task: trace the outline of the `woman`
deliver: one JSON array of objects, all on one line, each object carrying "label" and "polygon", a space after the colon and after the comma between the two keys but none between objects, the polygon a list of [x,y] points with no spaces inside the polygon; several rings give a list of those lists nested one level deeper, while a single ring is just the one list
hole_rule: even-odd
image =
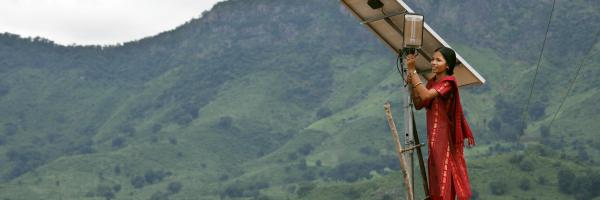
[{"label": "woman", "polygon": [[455,195],[461,200],[465,200],[470,199],[471,195],[470,185],[467,173],[466,164],[463,154],[464,139],[467,139],[470,146],[474,145],[474,138],[463,114],[459,95],[457,82],[454,76],[452,76],[456,61],[455,53],[451,48],[441,47],[435,51],[431,62],[432,68],[432,72],[436,75],[424,85],[419,78],[415,69],[415,55],[411,54],[407,56],[408,77],[407,80],[413,87],[412,98],[417,109],[426,108],[429,158],[428,159],[429,184],[430,194],[433,200],[439,200],[455,199]]}]

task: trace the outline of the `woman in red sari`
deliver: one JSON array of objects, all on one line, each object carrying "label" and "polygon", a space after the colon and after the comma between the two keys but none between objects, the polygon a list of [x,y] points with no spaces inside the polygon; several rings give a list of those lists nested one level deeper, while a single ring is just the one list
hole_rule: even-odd
[{"label": "woman in red sari", "polygon": [[426,108],[428,148],[429,152],[428,163],[429,185],[430,194],[432,200],[454,200],[456,196],[461,200],[468,200],[472,195],[468,176],[466,163],[463,156],[464,139],[468,139],[469,145],[474,145],[474,139],[463,113],[460,101],[457,82],[454,76],[452,76],[454,68],[456,64],[456,59],[454,51],[449,48],[443,47],[436,50],[431,61],[432,71],[435,75],[432,79],[428,80],[426,86],[422,83],[415,69],[415,55],[411,54],[407,56],[408,76],[407,82],[413,86],[412,98],[415,105],[416,109]]}]

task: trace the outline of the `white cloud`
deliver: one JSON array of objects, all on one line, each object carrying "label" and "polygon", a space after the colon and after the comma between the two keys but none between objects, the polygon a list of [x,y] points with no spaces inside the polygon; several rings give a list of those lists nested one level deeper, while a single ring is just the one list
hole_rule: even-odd
[{"label": "white cloud", "polygon": [[52,40],[60,44],[116,44],[151,36],[167,30],[170,30],[194,18],[200,17],[201,13],[209,9],[216,3],[224,0],[0,0],[0,32],[8,32],[27,37],[34,37],[38,36]]}]

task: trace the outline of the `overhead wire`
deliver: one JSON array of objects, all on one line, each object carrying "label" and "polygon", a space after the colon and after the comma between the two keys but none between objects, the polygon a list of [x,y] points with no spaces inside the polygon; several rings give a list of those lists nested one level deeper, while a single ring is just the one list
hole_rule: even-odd
[{"label": "overhead wire", "polygon": [[591,52],[596,44],[600,31],[599,29],[596,33],[595,37],[592,44],[585,55],[587,55],[587,56],[583,58],[576,72],[575,76],[571,81],[570,85],[563,98],[558,108],[555,112],[551,121],[548,127],[550,129],[555,121],[560,111],[569,95],[572,90],[581,70],[583,67],[586,60],[590,58],[591,54]]},{"label": "overhead wire", "polygon": [[[522,121],[523,121],[522,125],[523,127],[521,128],[525,129],[527,124],[528,109],[531,99],[535,85],[535,83],[539,69],[543,54],[549,31],[549,28],[551,24],[556,2],[556,0],[553,0],[553,2],[552,7],[545,34],[538,60],[534,77],[531,84],[530,89],[529,95],[525,106],[523,112]],[[507,177],[511,177],[514,170],[509,170]],[[522,135],[520,133],[517,137],[518,142],[518,138]]]},{"label": "overhead wire", "polygon": [[523,112],[523,128],[525,128],[527,123],[529,105],[531,101],[532,96],[540,66],[542,59],[549,30],[552,20],[553,15],[555,8],[556,0],[553,0],[553,2],[552,7],[545,34],[538,60],[535,73],[530,87],[530,91]]}]

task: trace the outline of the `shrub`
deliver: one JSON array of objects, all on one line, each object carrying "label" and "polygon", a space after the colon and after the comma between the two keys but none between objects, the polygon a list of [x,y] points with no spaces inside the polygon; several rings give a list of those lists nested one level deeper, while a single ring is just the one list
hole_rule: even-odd
[{"label": "shrub", "polygon": [[477,200],[481,197],[479,197],[479,192],[476,190],[472,190],[472,194],[471,199],[473,200]]},{"label": "shrub", "polygon": [[151,129],[152,134],[153,133],[157,133],[162,130],[162,125],[160,124],[154,124]]},{"label": "shrub", "polygon": [[293,161],[297,159],[298,159],[298,155],[294,152],[295,153],[289,153],[288,155],[288,159],[289,161]]},{"label": "shrub", "polygon": [[219,179],[221,181],[227,181],[229,179],[229,175],[225,174],[222,174]]},{"label": "shrub", "polygon": [[169,173],[162,170],[156,170],[158,171],[151,170],[149,170],[145,172],[144,177],[146,183],[151,184],[157,183],[163,180],[164,176],[165,178]]},{"label": "shrub", "polygon": [[573,187],[575,178],[576,178],[574,173],[571,171],[567,169],[563,169],[558,172],[558,181],[559,191],[563,193],[570,194],[572,194],[574,188]]},{"label": "shrub", "polygon": [[118,193],[122,188],[120,184],[117,184],[113,186],[113,188],[114,192]]},{"label": "shrub", "polygon": [[135,187],[133,188],[139,188],[137,189],[144,187],[145,183],[145,181],[144,177],[140,176],[134,176],[131,180],[131,185]]},{"label": "shrub", "polygon": [[378,150],[374,149],[374,148],[367,146],[360,148],[360,153],[361,153],[368,156],[375,156],[379,155],[379,154]]},{"label": "shrub", "polygon": [[313,184],[304,184],[300,186],[296,192],[297,194],[300,198],[304,197],[313,190],[316,186]]},{"label": "shrub", "polygon": [[511,164],[515,164],[515,165],[519,163],[523,160],[524,156],[520,154],[516,154],[512,156],[511,156],[509,160],[509,161]]},{"label": "shrub", "polygon": [[529,190],[531,187],[529,179],[525,178],[524,178],[520,180],[519,184],[519,188],[525,191]]},{"label": "shrub", "polygon": [[221,129],[228,129],[232,127],[233,123],[233,118],[229,116],[223,116],[225,117],[220,117],[217,123],[217,127]]},{"label": "shrub", "polygon": [[358,163],[351,162],[347,163],[343,163],[339,165],[328,173],[327,176],[336,180],[343,180],[349,182],[354,182],[362,178],[371,178],[372,175],[369,173],[373,170],[383,169],[384,165],[380,163],[374,163],[364,162]]},{"label": "shrub", "polygon": [[2,97],[6,95],[10,92],[10,86],[5,84],[0,84],[0,97]]},{"label": "shrub", "polygon": [[343,192],[343,193],[347,200],[348,199],[359,199],[361,195],[361,194],[358,190],[351,188],[349,188],[349,189]]},{"label": "shrub", "polygon": [[4,125],[4,131],[7,136],[11,136],[17,133],[18,127],[16,124],[11,123],[7,123],[5,124]]},{"label": "shrub", "polygon": [[5,136],[4,135],[0,135],[0,146],[1,146],[5,144],[7,140]]},{"label": "shrub", "polygon": [[173,145],[177,145],[177,143],[178,143],[176,138],[171,137],[170,139],[169,137],[169,143]]},{"label": "shrub", "polygon": [[545,185],[547,183],[547,179],[543,176],[539,176],[537,180],[537,183],[541,185]]},{"label": "shrub", "polygon": [[112,140],[112,147],[115,148],[120,148],[125,146],[126,141],[125,139],[121,137],[117,137]]},{"label": "shrub", "polygon": [[317,118],[318,119],[322,119],[328,117],[332,115],[332,111],[327,107],[323,107],[319,109],[316,114]]},{"label": "shrub", "polygon": [[314,149],[314,146],[311,144],[304,144],[303,146],[298,149],[298,152],[303,155],[307,155],[311,153]]},{"label": "shrub", "polygon": [[489,183],[489,187],[492,194],[497,195],[505,195],[508,190],[508,186],[506,182],[505,181],[497,180],[496,181],[492,181]]},{"label": "shrub", "polygon": [[519,168],[523,171],[529,172],[533,171],[535,167],[534,166],[533,162],[532,162],[528,160],[524,160],[519,163]]},{"label": "shrub", "polygon": [[115,175],[120,175],[121,171],[121,168],[119,164],[116,164],[113,171],[114,171]]},{"label": "shrub", "polygon": [[164,193],[160,191],[158,191],[154,193],[150,198],[150,200],[168,200],[169,198],[168,199],[168,194]]},{"label": "shrub", "polygon": [[109,200],[115,197],[114,192],[113,194],[113,189],[111,187],[103,185],[97,187],[96,192],[97,196],[101,196],[106,198],[105,199]]}]

